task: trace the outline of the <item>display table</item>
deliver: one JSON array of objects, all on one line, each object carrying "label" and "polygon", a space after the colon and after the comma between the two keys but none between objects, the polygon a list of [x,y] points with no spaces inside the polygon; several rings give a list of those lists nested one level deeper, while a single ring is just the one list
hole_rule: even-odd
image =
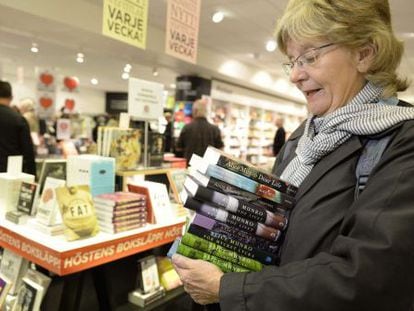
[{"label": "display table", "polygon": [[0,219],[0,246],[11,250],[50,271],[62,276],[81,271],[110,262],[165,244],[172,242],[175,238],[182,235],[182,229],[185,222],[185,218],[177,218],[169,223],[161,225],[149,224],[141,228],[115,234],[111,234],[100,232],[97,236],[85,239],[70,242],[66,241],[63,235],[57,236],[52,236],[46,235],[29,226],[21,225],[17,225],[4,219]]}]

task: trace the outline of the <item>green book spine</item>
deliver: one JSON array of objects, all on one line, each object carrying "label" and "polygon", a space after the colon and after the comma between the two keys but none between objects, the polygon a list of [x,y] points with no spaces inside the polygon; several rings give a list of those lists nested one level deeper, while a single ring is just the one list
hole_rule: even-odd
[{"label": "green book spine", "polygon": [[231,262],[229,262],[217,257],[201,251],[188,246],[182,243],[180,243],[177,250],[177,253],[190,258],[195,259],[199,259],[207,261],[214,264],[220,268],[224,272],[248,272],[249,270],[243,267],[237,265]]},{"label": "green book spine", "polygon": [[247,268],[252,271],[261,271],[263,267],[263,264],[256,260],[246,257],[242,256],[236,252],[227,249],[215,243],[201,238],[197,236],[187,232],[182,238],[182,243],[186,245],[209,254],[220,258],[225,260]]}]

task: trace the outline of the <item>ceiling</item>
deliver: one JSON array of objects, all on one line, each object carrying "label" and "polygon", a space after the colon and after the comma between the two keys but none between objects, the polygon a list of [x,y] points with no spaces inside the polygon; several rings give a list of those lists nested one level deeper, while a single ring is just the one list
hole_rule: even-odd
[{"label": "ceiling", "polygon": [[[165,84],[168,90],[178,75],[194,74],[226,81],[271,94],[298,100],[295,94],[291,94],[292,86],[286,89],[286,78],[281,69],[282,55],[278,51],[270,53],[265,50],[265,42],[272,37],[276,21],[287,1],[283,0],[202,0],[200,24],[198,60],[196,66],[164,54],[166,7],[166,0],[149,0],[149,7],[147,49],[142,50],[101,35],[102,15],[102,0],[30,0],[24,1],[0,0],[0,76],[32,77],[36,67],[53,68],[58,74],[73,75],[78,77],[82,86],[108,91],[127,91],[127,81],[120,78],[126,62],[132,65],[132,76]],[[390,0],[393,16],[394,28],[398,35],[406,44],[406,53],[402,61],[401,72],[414,80],[414,0]],[[243,74],[236,76],[229,76],[220,71],[220,66],[227,61],[235,61],[244,69]],[[266,87],[254,83],[251,79],[257,71],[267,71],[274,83]],[[219,9],[225,11],[225,18],[221,24],[212,24],[210,15]],[[414,85],[401,97],[414,103]],[[77,52],[85,53],[85,61],[82,65],[75,62]],[[37,42],[40,52],[36,54],[30,52],[31,42]],[[100,81],[97,86],[91,85],[89,81],[94,76]],[[155,67],[160,74],[156,77],[152,75]],[[280,81],[285,88],[279,90]]]}]

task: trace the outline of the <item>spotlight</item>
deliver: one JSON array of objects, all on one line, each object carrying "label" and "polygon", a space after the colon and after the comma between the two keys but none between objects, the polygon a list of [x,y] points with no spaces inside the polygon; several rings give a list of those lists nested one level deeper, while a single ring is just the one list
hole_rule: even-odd
[{"label": "spotlight", "polygon": [[40,52],[39,51],[38,45],[36,43],[32,43],[32,46],[30,50],[32,51],[30,52],[36,53]]},{"label": "spotlight", "polygon": [[224,18],[224,13],[220,11],[218,11],[214,13],[212,17],[212,21],[215,23],[220,23]]},{"label": "spotlight", "polygon": [[271,39],[266,42],[266,49],[268,52],[272,52],[276,50],[277,44],[275,40]]},{"label": "spotlight", "polygon": [[121,75],[122,79],[126,80],[129,79],[129,73],[126,72],[122,73],[122,77]]},{"label": "spotlight", "polygon": [[158,76],[159,74],[158,70],[156,69],[158,68],[154,68],[152,73],[154,77]]},{"label": "spotlight", "polygon": [[92,83],[90,84],[97,85],[99,83],[98,79],[94,78],[92,78],[90,82]]}]

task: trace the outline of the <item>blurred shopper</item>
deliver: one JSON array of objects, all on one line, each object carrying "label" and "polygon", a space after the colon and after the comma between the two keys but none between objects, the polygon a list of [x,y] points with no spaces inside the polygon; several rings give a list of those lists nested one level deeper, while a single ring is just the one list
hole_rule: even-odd
[{"label": "blurred shopper", "polygon": [[39,133],[40,129],[39,124],[39,120],[36,113],[34,100],[30,98],[26,98],[22,100],[21,100],[18,106],[21,114],[22,114],[29,124],[30,132],[34,132]]},{"label": "blurred shopper", "polygon": [[29,127],[28,123],[24,117],[11,108],[12,94],[12,89],[10,83],[4,81],[0,81],[0,172],[3,172],[7,171],[7,162],[8,156],[15,155],[23,155],[23,172],[31,174],[35,174],[35,170],[34,149]]},{"label": "blurred shopper", "polygon": [[283,126],[284,122],[284,119],[282,118],[277,118],[275,123],[277,127],[277,130],[274,138],[273,145],[273,155],[276,157],[281,149],[285,142],[286,137],[286,133]]},{"label": "blurred shopper", "polygon": [[193,153],[202,156],[209,145],[220,149],[224,147],[224,144],[221,137],[220,129],[216,126],[208,122],[206,118],[207,108],[205,100],[197,100],[193,103],[192,112],[193,120],[190,124],[185,125],[181,132],[177,142],[176,149],[177,152],[182,152],[188,163]]}]

